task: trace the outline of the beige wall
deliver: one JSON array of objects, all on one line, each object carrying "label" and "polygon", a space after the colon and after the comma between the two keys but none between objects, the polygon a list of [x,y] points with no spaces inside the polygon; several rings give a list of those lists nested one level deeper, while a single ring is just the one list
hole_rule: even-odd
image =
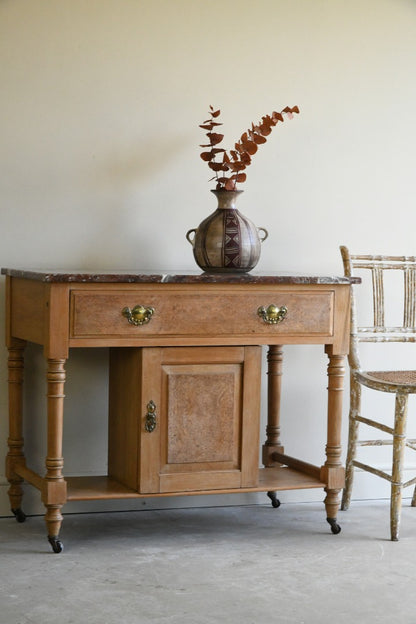
[{"label": "beige wall", "polygon": [[[341,273],[338,245],[343,243],[358,251],[415,253],[416,80],[416,1],[410,0],[174,0],[0,0],[0,112],[1,266],[54,267],[93,269],[142,268],[195,269],[191,248],[183,236],[214,208],[208,169],[198,156],[203,132],[198,128],[210,103],[221,108],[228,146],[254,121],[271,111],[298,103],[302,115],[278,128],[254,158],[240,203],[241,211],[270,233],[257,269],[326,273]],[[106,378],[106,351],[74,353],[68,365],[65,453],[67,473],[99,473],[103,469],[105,402]],[[287,349],[284,402],[287,450],[318,464],[323,460],[326,361],[321,348]],[[6,351],[0,348],[0,458],[6,453]],[[29,452],[43,448],[43,413],[30,402],[31,418],[25,433]],[[371,487],[373,482],[362,481],[359,495],[373,497],[384,493]],[[43,397],[44,387],[28,372],[30,392]],[[310,493],[288,493],[283,500],[310,500]],[[0,281],[0,321],[3,326],[4,281]],[[6,511],[5,486],[0,486],[0,510]],[[31,361],[43,361],[38,349],[30,349]],[[318,412],[307,414],[304,406],[314,403]],[[85,452],[87,440],[94,440],[92,455]],[[295,438],[300,425],[305,434],[301,441]],[[0,484],[5,482],[0,462]]]}]

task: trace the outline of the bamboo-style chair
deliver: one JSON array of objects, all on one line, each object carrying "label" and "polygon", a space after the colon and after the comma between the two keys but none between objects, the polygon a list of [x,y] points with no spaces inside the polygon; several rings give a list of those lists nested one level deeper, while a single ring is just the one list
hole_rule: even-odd
[{"label": "bamboo-style chair", "polygon": [[[395,370],[370,372],[362,370],[360,363],[359,346],[362,342],[384,343],[391,342],[416,342],[416,256],[390,256],[352,255],[344,245],[340,248],[346,276],[363,275],[362,270],[371,272],[373,325],[368,327],[357,326],[357,298],[353,292],[351,308],[351,325],[349,361],[350,371],[350,395],[349,434],[346,467],[346,481],[342,499],[341,509],[345,510],[349,507],[353,482],[354,466],[391,482],[390,525],[392,541],[398,541],[401,511],[402,489],[416,483],[416,477],[404,482],[403,477],[404,452],[406,447],[416,450],[416,439],[406,439],[408,395],[416,392],[416,370]],[[394,425],[390,426],[361,416],[361,385],[382,392],[395,393]],[[402,288],[403,298],[403,323],[399,326],[390,326],[385,322],[389,312],[385,310],[385,282],[395,276],[400,276],[399,271],[403,274]],[[391,474],[356,460],[356,451],[358,446],[378,446],[387,444],[393,445]],[[360,423],[373,427],[391,435],[392,439],[370,440],[358,440],[358,431]],[[410,504],[416,507],[416,487]],[[395,298],[394,303],[398,302],[401,298]],[[358,290],[364,286],[357,286]]]}]

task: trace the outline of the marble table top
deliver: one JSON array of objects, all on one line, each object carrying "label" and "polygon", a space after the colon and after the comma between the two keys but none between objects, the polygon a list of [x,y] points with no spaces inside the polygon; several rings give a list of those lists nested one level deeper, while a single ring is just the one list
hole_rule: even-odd
[{"label": "marble table top", "polygon": [[211,273],[196,271],[153,271],[147,270],[105,271],[101,272],[95,271],[74,270],[1,268],[1,274],[17,278],[27,279],[49,283],[196,283],[234,283],[273,284],[347,284],[360,283],[361,279],[357,277],[309,275],[286,272],[275,272],[271,271],[242,273]]}]

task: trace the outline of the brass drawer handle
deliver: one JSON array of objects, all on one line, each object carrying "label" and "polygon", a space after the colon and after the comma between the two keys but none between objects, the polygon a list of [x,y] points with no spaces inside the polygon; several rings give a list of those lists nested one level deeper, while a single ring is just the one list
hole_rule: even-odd
[{"label": "brass drawer handle", "polygon": [[257,311],[258,316],[262,318],[265,323],[272,324],[277,324],[283,321],[286,316],[288,311],[286,306],[278,306],[274,304],[270,304],[266,309],[264,306],[259,307]]},{"label": "brass drawer handle", "polygon": [[123,308],[122,314],[128,321],[131,324],[138,326],[148,323],[151,319],[154,313],[154,308],[150,307],[145,307],[141,305],[136,305],[132,310],[128,307]]},{"label": "brass drawer handle", "polygon": [[156,427],[157,423],[156,416],[156,407],[155,403],[151,400],[147,405],[147,411],[145,419],[145,430],[150,433],[154,431]]}]

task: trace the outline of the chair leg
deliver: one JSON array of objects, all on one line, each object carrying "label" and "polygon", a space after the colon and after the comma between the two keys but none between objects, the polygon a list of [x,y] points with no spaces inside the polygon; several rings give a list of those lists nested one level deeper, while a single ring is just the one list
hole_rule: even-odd
[{"label": "chair leg", "polygon": [[411,505],[412,507],[416,507],[416,486],[415,486],[412,499]]},{"label": "chair leg", "polygon": [[399,537],[399,533],[401,513],[402,493],[402,487],[399,485],[391,485],[391,506],[390,511],[391,537],[391,541],[398,541]]},{"label": "chair leg", "polygon": [[406,440],[406,428],[407,414],[408,394],[397,393],[395,403],[395,419],[393,439],[393,458],[392,473],[391,496],[391,511],[390,515],[391,531],[391,541],[398,541],[399,535],[403,482],[403,463]]},{"label": "chair leg", "polygon": [[358,436],[358,430],[359,424],[355,417],[360,414],[361,404],[361,386],[355,380],[352,374],[350,380],[350,400],[349,423],[348,445],[346,462],[345,485],[343,492],[341,506],[341,510],[346,510],[349,508],[353,484],[354,472],[353,460],[355,459]]}]

